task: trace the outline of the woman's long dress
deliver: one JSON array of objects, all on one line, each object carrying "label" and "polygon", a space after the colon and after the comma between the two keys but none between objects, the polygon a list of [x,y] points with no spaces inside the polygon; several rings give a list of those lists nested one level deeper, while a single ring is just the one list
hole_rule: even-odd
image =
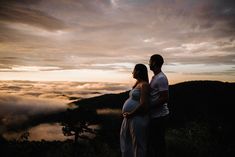
[{"label": "woman's long dress", "polygon": [[[124,118],[121,126],[120,135],[120,144],[122,155],[122,157],[146,157],[147,145],[147,134],[148,116],[138,115],[135,116],[130,118]],[[129,94],[129,97],[125,102],[122,109],[122,112],[129,112],[133,110],[140,105],[140,96],[141,92],[139,88],[135,89],[132,89]]]}]

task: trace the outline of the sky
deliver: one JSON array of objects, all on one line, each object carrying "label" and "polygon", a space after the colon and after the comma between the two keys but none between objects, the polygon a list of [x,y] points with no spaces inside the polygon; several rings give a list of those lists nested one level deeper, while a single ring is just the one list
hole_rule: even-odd
[{"label": "sky", "polygon": [[[135,64],[142,63],[148,66],[148,62],[151,55],[157,53],[162,55],[166,59],[162,69],[168,77],[170,84],[191,80],[215,80],[231,82],[235,82],[235,4],[234,0],[20,0],[0,0],[0,80],[19,80],[42,81],[75,81],[98,82],[117,82],[130,83],[134,80],[131,75],[132,70]],[[152,74],[149,70],[150,79]]]}]

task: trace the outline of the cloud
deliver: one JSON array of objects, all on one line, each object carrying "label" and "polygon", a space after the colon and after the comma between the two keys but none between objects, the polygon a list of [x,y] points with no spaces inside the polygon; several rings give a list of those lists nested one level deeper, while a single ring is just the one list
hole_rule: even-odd
[{"label": "cloud", "polygon": [[[233,53],[235,46],[235,44],[233,40],[225,39],[222,39],[218,40],[214,40],[209,42],[185,43],[178,45],[180,46],[174,47],[168,47],[163,49],[164,52],[172,54],[169,58],[171,62],[175,62],[189,64],[209,64],[207,65],[214,64],[234,64],[234,57],[235,57]],[[174,58],[172,59],[172,61],[170,57]]]},{"label": "cloud", "polygon": [[4,133],[21,125],[27,123],[31,119],[35,117],[39,117],[45,115],[62,111],[65,111],[68,106],[67,104],[71,102],[76,98],[78,99],[90,97],[108,93],[117,93],[129,90],[130,87],[126,84],[110,83],[97,83],[66,82],[44,82],[22,81],[0,81],[0,134]]},{"label": "cloud", "polygon": [[[2,5],[0,7],[0,16],[1,22],[6,22],[14,24],[15,23],[22,23],[35,26],[38,27],[51,31],[60,30],[66,28],[64,23],[62,21],[41,11],[29,8],[26,7],[25,3],[23,3],[20,5],[16,0],[14,4],[13,1],[9,1],[11,2],[9,3],[5,1],[1,2]],[[27,1],[27,3],[29,2],[31,1]]]},{"label": "cloud", "polygon": [[47,98],[53,100],[66,100],[68,101],[70,97],[76,97],[80,98],[89,97],[93,95],[98,95],[112,92],[113,93],[118,93],[123,91],[128,90],[129,86],[127,84],[111,83],[105,83],[88,82],[90,83],[82,82],[41,82],[21,81],[0,81],[0,94],[3,93],[8,93],[17,96],[25,97],[42,98]]},{"label": "cloud", "polygon": [[32,115],[41,113],[54,112],[58,110],[65,109],[66,107],[66,101],[58,101],[47,99],[38,99],[24,96],[24,97],[9,95],[5,94],[1,94],[1,99],[0,97],[1,103],[0,101],[1,107],[1,115],[8,112],[8,113],[15,114]]},{"label": "cloud", "polygon": [[9,94],[2,94],[1,92],[0,97],[0,104],[1,108],[0,115],[0,123],[1,127],[6,128],[1,131],[7,130],[13,127],[18,126],[25,123],[29,121],[32,117],[45,115],[56,112],[63,111],[67,108],[66,103],[66,101],[62,101],[47,99],[40,99],[38,98],[17,96]]},{"label": "cloud", "polygon": [[54,67],[62,70],[83,69],[96,70],[98,69],[103,70],[108,69],[116,72],[125,71],[129,71],[131,67],[121,66],[124,64],[147,63],[150,56],[155,53],[161,53],[164,57],[168,64],[174,63],[189,64],[207,64],[211,65],[217,62],[225,65],[230,64],[234,64],[234,49],[235,5],[232,0],[183,0],[179,1],[171,0],[101,0],[93,1],[81,0],[77,1],[73,0],[66,1],[62,0],[47,0],[33,1],[26,0],[21,2],[15,1],[1,1],[2,4],[0,8],[0,48],[0,67],[2,72],[10,71],[19,72],[14,70],[14,67],[41,67],[40,70],[46,69],[54,71]]}]

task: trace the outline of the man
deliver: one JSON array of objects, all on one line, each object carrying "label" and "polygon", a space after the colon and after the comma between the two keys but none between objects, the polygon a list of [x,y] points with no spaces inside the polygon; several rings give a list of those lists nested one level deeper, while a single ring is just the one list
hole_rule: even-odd
[{"label": "man", "polygon": [[151,95],[150,104],[150,110],[149,139],[149,157],[166,157],[166,152],[165,133],[165,128],[166,118],[169,113],[169,110],[167,106],[168,98],[169,96],[168,91],[169,89],[168,80],[166,76],[162,71],[161,69],[164,62],[164,60],[162,56],[158,54],[153,54],[155,55],[152,55],[149,62],[150,70],[153,71],[154,75],[150,83],[151,90],[150,97]]}]

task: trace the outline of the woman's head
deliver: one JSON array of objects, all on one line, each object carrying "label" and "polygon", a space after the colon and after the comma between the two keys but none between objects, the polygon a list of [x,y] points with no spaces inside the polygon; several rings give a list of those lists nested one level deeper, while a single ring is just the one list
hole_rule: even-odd
[{"label": "woman's head", "polygon": [[148,82],[149,82],[148,76],[148,72],[147,67],[143,64],[136,64],[134,68],[133,74],[133,78],[137,79],[138,80],[142,80]]}]

